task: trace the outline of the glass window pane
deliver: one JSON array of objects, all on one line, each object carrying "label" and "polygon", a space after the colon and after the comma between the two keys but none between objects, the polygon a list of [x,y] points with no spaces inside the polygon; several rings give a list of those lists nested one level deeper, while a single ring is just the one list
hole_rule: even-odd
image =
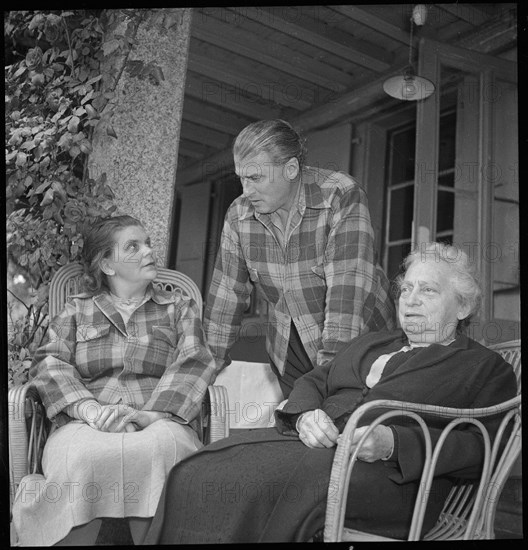
[{"label": "glass window pane", "polygon": [[388,259],[387,274],[389,281],[393,282],[394,280],[401,271],[402,262],[411,250],[411,242],[395,245],[389,246],[388,255]]},{"label": "glass window pane", "polygon": [[438,182],[439,185],[453,188],[454,186],[454,172],[450,172],[439,177]]},{"label": "glass window pane", "polygon": [[456,113],[451,113],[446,115],[441,116],[440,120],[439,139],[439,171],[454,167],[455,163],[456,123]]},{"label": "glass window pane", "polygon": [[454,193],[449,191],[440,191],[438,192],[437,215],[437,226],[436,231],[439,232],[453,229],[454,225]]},{"label": "glass window pane", "polygon": [[410,185],[403,188],[391,191],[390,210],[389,241],[393,241],[411,238],[413,211],[414,186]]},{"label": "glass window pane", "polygon": [[391,185],[408,181],[414,180],[415,162],[415,135],[416,131],[414,126],[406,130],[393,133],[391,137],[391,172],[389,180]]}]

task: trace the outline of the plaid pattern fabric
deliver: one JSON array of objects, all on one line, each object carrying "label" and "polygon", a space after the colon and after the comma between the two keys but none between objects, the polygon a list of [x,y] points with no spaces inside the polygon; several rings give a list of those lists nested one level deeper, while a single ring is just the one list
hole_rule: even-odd
[{"label": "plaid pattern fabric", "polygon": [[303,170],[299,200],[286,232],[285,247],[276,237],[269,214],[256,213],[248,200],[241,196],[234,201],[226,214],[220,246],[217,256],[205,312],[204,329],[219,370],[229,363],[228,353],[239,334],[242,317],[249,304],[252,285],[257,286],[263,298],[270,305],[267,326],[267,351],[280,372],[284,371],[292,319],[313,365],[321,365],[332,359],[340,346],[361,333],[370,331],[395,328],[395,308],[389,293],[389,282],[374,258],[374,237],[365,193],[351,177],[344,173],[307,167]]},{"label": "plaid pattern fabric", "polygon": [[137,409],[170,412],[187,424],[199,414],[202,401],[214,371],[214,360],[206,344],[197,306],[192,299],[173,293],[152,289],[150,298],[133,312],[126,326],[107,293],[90,297],[83,295],[72,297],[63,310],[49,323],[48,342],[36,351],[30,371],[30,379],[38,390],[50,418],[62,425],[71,420],[64,411],[66,407],[84,398],[94,398],[102,404],[125,403]]}]

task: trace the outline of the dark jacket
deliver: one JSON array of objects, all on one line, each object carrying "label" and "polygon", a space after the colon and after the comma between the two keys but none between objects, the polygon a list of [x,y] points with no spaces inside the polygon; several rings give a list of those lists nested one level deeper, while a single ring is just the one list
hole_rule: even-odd
[{"label": "dark jacket", "polygon": [[[294,425],[299,413],[320,408],[327,413],[341,431],[352,412],[363,403],[379,399],[388,399],[459,408],[489,407],[516,396],[516,382],[512,367],[498,354],[461,334],[448,346],[434,344],[420,349],[397,367],[398,356],[394,356],[386,366],[378,383],[371,390],[366,386],[365,381],[373,361],[382,354],[398,350],[409,342],[402,330],[388,332],[369,333],[355,339],[341,351],[332,363],[309,372],[297,380],[286,404],[282,411],[276,411],[277,427],[282,434],[295,434]],[[472,428],[468,430],[456,430],[448,437],[436,469],[437,475],[449,474],[466,477],[473,477],[479,474],[482,460],[481,432]],[[412,421],[392,419],[388,421],[395,431],[397,443],[396,457],[401,473],[392,480],[401,483],[419,479],[424,458],[421,429]],[[433,446],[447,420],[440,420],[431,432]],[[484,420],[492,434],[498,426],[499,419],[493,417]],[[361,425],[369,424],[380,411],[374,411],[360,420]],[[464,453],[458,452],[464,447]]]},{"label": "dark jacket", "polygon": [[[379,382],[370,389],[366,387],[365,380],[372,364],[380,355],[400,349],[407,341],[401,331],[386,333],[369,333],[354,340],[338,354],[330,365],[314,369],[297,380],[284,410],[276,412],[277,428],[253,430],[236,434],[207,446],[174,467],[170,474],[147,539],[146,544],[231,543],[307,541],[323,526],[327,500],[336,488],[330,487],[330,477],[335,448],[310,449],[298,439],[294,426],[299,412],[321,408],[342,428],[351,412],[365,401],[387,398],[463,408],[491,406],[516,396],[516,383],[512,367],[498,355],[462,335],[449,346],[434,345],[404,354],[396,354],[386,365]],[[347,500],[345,524],[353,528],[388,537],[406,538],[409,530],[423,462],[423,445],[421,433],[398,417],[389,420],[398,440],[398,449],[393,461],[355,462],[351,475]],[[434,525],[452,485],[454,475],[473,477],[479,472],[482,459],[482,438],[472,427],[460,426],[447,439],[431,489],[423,526],[425,532]],[[489,417],[483,420],[493,432],[497,418]],[[431,435],[436,440],[440,423]],[[371,421],[372,416],[363,418],[364,425]]]}]

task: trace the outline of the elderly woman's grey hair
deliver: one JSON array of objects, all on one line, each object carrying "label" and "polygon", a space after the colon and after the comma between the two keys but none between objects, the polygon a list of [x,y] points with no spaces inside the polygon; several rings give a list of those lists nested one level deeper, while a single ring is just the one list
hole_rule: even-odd
[{"label": "elderly woman's grey hair", "polygon": [[233,156],[241,160],[257,155],[262,152],[267,153],[275,164],[282,165],[289,161],[292,158],[297,158],[300,169],[303,165],[306,150],[304,145],[305,141],[295,129],[286,121],[279,119],[274,119],[270,120],[261,120],[250,124],[243,129],[236,138],[233,147]]},{"label": "elderly woman's grey hair", "polygon": [[[410,252],[401,265],[405,273],[414,263],[432,260],[438,262],[443,262],[449,266],[452,274],[451,279],[455,293],[463,306],[469,306],[469,313],[467,317],[459,322],[458,329],[464,329],[469,323],[471,318],[479,312],[482,299],[482,292],[478,277],[475,262],[470,259],[466,252],[456,245],[436,242],[422,243]],[[400,274],[396,281],[398,294],[404,276]]]}]

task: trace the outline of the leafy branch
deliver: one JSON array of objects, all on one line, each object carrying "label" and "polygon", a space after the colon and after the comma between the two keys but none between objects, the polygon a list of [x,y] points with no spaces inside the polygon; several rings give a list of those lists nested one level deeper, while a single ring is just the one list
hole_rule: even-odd
[{"label": "leafy branch", "polygon": [[[111,122],[117,87],[126,70],[131,77],[146,79],[154,86],[164,79],[161,68],[150,62],[131,59],[141,23],[166,26],[166,18],[159,15],[172,10],[68,10],[6,11],[4,18],[5,44],[5,121],[7,240],[10,274],[8,278],[9,304],[9,383],[23,383],[32,353],[47,332],[49,282],[57,269],[68,262],[80,259],[85,231],[99,218],[111,215],[116,211],[113,192],[107,184],[105,173],[95,180],[88,175],[87,160],[91,152],[94,129],[99,125],[116,138]],[[125,32],[120,35],[111,30],[118,27],[125,14]],[[17,273],[27,281],[26,285],[15,284],[12,277]]]}]

